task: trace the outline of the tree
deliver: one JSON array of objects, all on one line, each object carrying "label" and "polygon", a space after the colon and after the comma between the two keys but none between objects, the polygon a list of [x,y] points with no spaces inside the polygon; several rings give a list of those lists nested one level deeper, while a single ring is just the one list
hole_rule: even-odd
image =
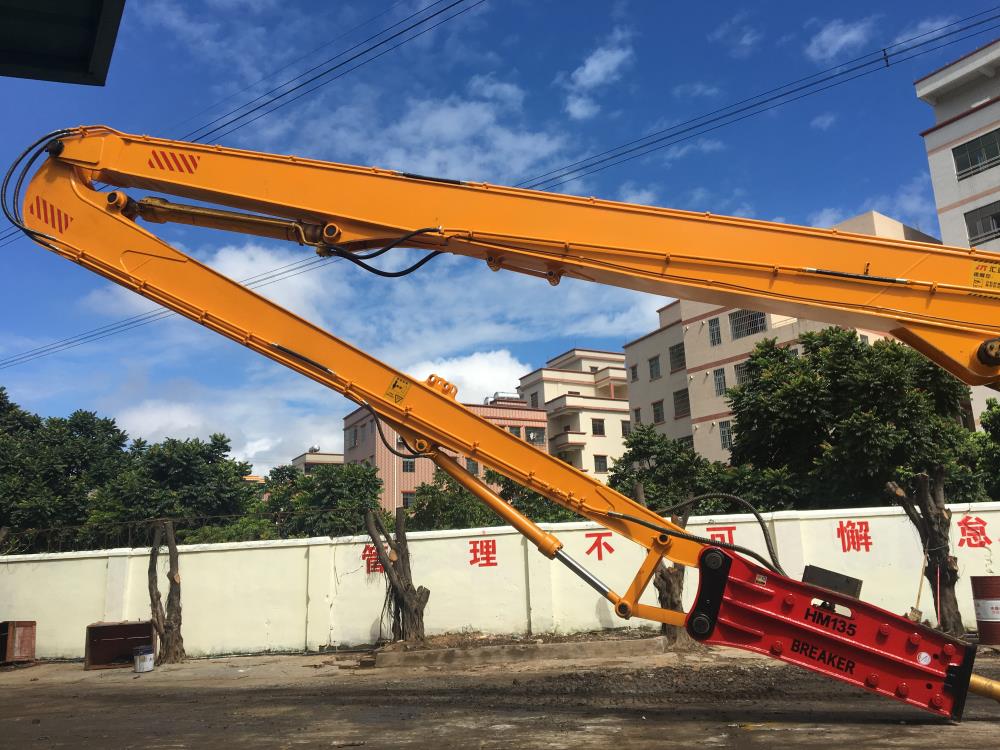
[{"label": "tree", "polygon": [[412,530],[429,530],[484,527],[501,525],[505,522],[472,494],[444,472],[435,471],[432,482],[422,484],[416,488],[414,498],[411,504],[409,525]]},{"label": "tree", "polygon": [[796,508],[856,506],[881,502],[887,481],[911,484],[915,476],[941,464],[945,469],[946,490],[953,500],[982,500],[985,496],[976,464],[976,442],[961,423],[962,403],[968,400],[968,387],[905,345],[885,340],[865,345],[854,331],[830,328],[801,335],[803,354],[798,357],[772,340],[761,342],[748,360],[745,384],[728,391],[735,420],[732,461],[735,466],[784,472],[784,481],[798,498]]},{"label": "tree", "polygon": [[803,356],[797,357],[771,340],[760,343],[748,361],[746,383],[728,392],[735,419],[733,462],[743,467],[785,472],[788,485],[802,497],[800,507],[844,507],[878,503],[887,487],[890,500],[902,506],[921,537],[926,564],[924,569],[941,612],[940,628],[960,636],[963,629],[955,598],[957,566],[949,548],[950,515],[944,499],[972,501],[985,499],[984,479],[995,456],[991,427],[1000,432],[1000,414],[986,413],[987,436],[975,437],[962,424],[962,408],[970,395],[967,386],[905,345],[886,340],[867,346],[854,331],[830,328],[802,335]]},{"label": "tree", "polygon": [[287,471],[272,472],[271,485],[282,490],[269,498],[268,505],[276,511],[281,511],[284,518],[282,536],[345,536],[365,533],[364,515],[367,510],[382,512],[378,501],[382,484],[376,468],[363,464],[344,464],[317,467],[308,475],[301,475],[295,482],[289,482],[290,476]]},{"label": "tree", "polygon": [[67,418],[57,417],[41,418],[22,409],[10,401],[4,389],[0,387],[0,524],[10,526],[12,530],[45,529],[29,551],[37,551],[48,545],[72,548],[76,542],[75,527],[85,521],[91,496],[95,490],[123,471],[129,462],[129,454],[124,450],[128,437],[111,419],[98,417],[94,412],[78,410]]},{"label": "tree", "polygon": [[488,470],[485,476],[486,482],[496,487],[499,496],[522,514],[537,523],[554,523],[581,520],[578,515],[535,492],[526,488],[520,484],[492,470]]},{"label": "tree", "polygon": [[[173,523],[169,519],[156,523],[150,551],[147,574],[151,609],[151,621],[159,639],[159,649],[156,664],[180,663],[186,658],[182,634],[181,583],[179,568],[179,557]],[[162,603],[158,585],[158,556],[161,543],[165,539],[168,550],[168,597],[165,611]]]},{"label": "tree", "polygon": [[382,521],[381,514],[370,508],[364,512],[365,525],[389,586],[388,604],[392,627],[393,640],[423,641],[425,633],[423,615],[430,593],[426,587],[413,585],[406,531],[406,510],[398,507],[395,514],[395,541],[391,538]]},{"label": "tree", "polygon": [[[230,443],[226,436],[214,433],[207,442],[196,438],[182,440],[169,438],[158,444],[133,446],[129,466],[94,492],[87,517],[87,527],[81,532],[99,540],[110,525],[136,523],[152,518],[166,518],[185,521],[192,529],[204,526],[225,526],[244,514],[257,496],[258,488],[244,479],[250,472],[250,464],[229,457]],[[178,530],[179,538],[184,539],[188,531]]]}]

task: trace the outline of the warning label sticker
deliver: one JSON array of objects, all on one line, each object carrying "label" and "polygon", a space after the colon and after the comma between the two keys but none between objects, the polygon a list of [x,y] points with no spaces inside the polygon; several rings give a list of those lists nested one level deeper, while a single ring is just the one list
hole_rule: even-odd
[{"label": "warning label sticker", "polygon": [[411,386],[411,382],[401,377],[395,377],[391,382],[385,394],[387,398],[392,399],[397,404],[401,403],[405,398]]},{"label": "warning label sticker", "polygon": [[975,288],[1000,290],[1000,263],[986,263],[980,262],[975,265],[972,277],[972,286]]}]

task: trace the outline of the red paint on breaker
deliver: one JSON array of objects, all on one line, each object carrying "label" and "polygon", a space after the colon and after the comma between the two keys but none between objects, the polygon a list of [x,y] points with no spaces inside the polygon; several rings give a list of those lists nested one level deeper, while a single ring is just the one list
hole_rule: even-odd
[{"label": "red paint on breaker", "polygon": [[[758,652],[928,711],[957,720],[961,717],[975,654],[975,647],[852,597],[790,579],[716,548],[706,548],[701,554],[701,576],[697,600],[688,617],[688,631],[700,641]],[[730,564],[714,571],[705,568],[706,554],[721,553]],[[695,632],[700,626],[708,635]]]}]

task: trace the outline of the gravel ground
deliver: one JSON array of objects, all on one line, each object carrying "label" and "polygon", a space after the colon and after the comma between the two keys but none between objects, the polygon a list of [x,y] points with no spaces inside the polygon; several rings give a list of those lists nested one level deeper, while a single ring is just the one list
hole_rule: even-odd
[{"label": "gravel ground", "polygon": [[[0,748],[143,748],[296,747],[573,748],[687,748],[692,747],[777,748],[828,745],[868,748],[990,748],[999,746],[1000,705],[972,695],[963,722],[957,725],[795,668],[734,652],[701,650],[621,659],[538,660],[507,665],[380,669],[358,667],[358,655],[264,656],[192,661],[137,675],[127,670],[84,671],[77,663],[49,663],[0,673]],[[1000,658],[984,653],[977,663],[977,673],[1000,678]]]}]

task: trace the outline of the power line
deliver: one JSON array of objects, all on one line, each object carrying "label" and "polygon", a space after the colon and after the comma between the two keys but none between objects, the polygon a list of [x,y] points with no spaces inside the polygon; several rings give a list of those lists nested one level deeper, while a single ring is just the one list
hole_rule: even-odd
[{"label": "power line", "polygon": [[[0,370],[24,364],[48,356],[91,343],[150,324],[178,314],[170,310],[158,309],[137,315],[70,337],[0,360]],[[280,273],[275,273],[278,269],[262,273],[250,278],[258,280],[248,283],[244,280],[240,282],[252,289],[259,289],[315,269],[341,260],[341,258],[309,258],[280,268],[288,269]]]},{"label": "power line", "polygon": [[727,111],[769,95],[855,64],[874,55],[878,57],[876,62],[884,62],[883,54],[889,50],[927,36],[934,35],[946,29],[1000,9],[1000,5],[909,38],[883,48],[867,53],[817,72],[769,89],[754,95],[633,140],[544,173],[515,184],[515,187],[526,187],[533,183],[542,184],[548,176],[567,171],[591,161],[654,138],[660,135]]},{"label": "power line", "polygon": [[[341,34],[315,47],[281,67],[271,71],[250,84],[194,113],[186,118],[175,123],[170,129],[177,127],[191,121],[200,115],[206,113],[263,83],[311,56],[320,50],[330,46],[340,40],[349,36],[354,32],[370,24],[379,18],[387,14],[400,5],[404,4],[405,0],[398,0],[377,14],[360,23]],[[306,71],[290,79],[293,80],[310,71]]]},{"label": "power line", "polygon": [[[1000,27],[996,24],[931,48],[894,60],[894,56],[903,55],[942,38],[967,31],[1000,18],[999,14],[891,53],[885,48],[864,56],[877,55],[877,59],[843,69],[812,82],[766,98],[759,95],[715,111],[726,113],[712,117],[704,115],[574,163],[573,168],[552,170],[539,177],[518,184],[531,189],[551,189],[703,134],[842,84],[929,53]],[[780,91],[813,76],[768,91]],[[919,35],[932,34],[954,24]],[[733,118],[721,125],[706,127],[727,119]],[[829,85],[820,85],[838,79],[842,79]],[[748,101],[753,103],[741,107],[737,106]],[[677,137],[685,133],[692,133],[682,138]],[[698,124],[681,127],[693,122]],[[865,68],[871,69],[857,73]]]},{"label": "power line", "polygon": [[[324,77],[330,73],[368,54],[374,50],[403,35],[432,19],[448,11],[456,6],[469,0],[453,0],[450,4],[437,10],[425,18],[419,20],[358,52],[344,60],[302,81],[291,88],[273,97],[269,101],[260,103],[246,112],[217,125],[209,130],[200,134],[197,139],[201,141],[227,128],[238,121],[287,96]],[[485,1],[480,1],[449,17],[418,34],[405,40],[382,53],[393,50],[414,39],[439,25],[460,15]],[[219,137],[223,137],[249,123],[244,124],[222,133]],[[276,109],[300,98],[300,95],[281,104]],[[380,32],[361,43],[362,44],[375,38],[384,32]],[[371,59],[375,59],[382,55],[377,55]],[[272,110],[265,113],[269,115]],[[356,49],[358,45],[350,49]],[[250,120],[254,121],[260,117]],[[309,90],[315,91],[315,88]],[[213,123],[218,121],[214,119]]]},{"label": "power line", "polygon": [[[848,77],[843,76],[870,66],[874,62],[884,65],[898,64],[1000,27],[995,25],[894,61],[891,56],[904,54],[937,40],[960,33],[997,19],[999,14],[944,34],[940,32],[1000,8],[995,7],[940,27],[811,75],[769,90],[685,122],[679,125],[705,120],[697,125],[654,140],[649,139],[679,127],[675,126],[616,147],[529,180],[528,188],[547,184],[549,189],[641,157],[658,150],[765,112],[875,72],[882,68],[864,71]],[[133,329],[175,314],[169,311],[159,310],[119,321],[96,329],[0,360],[0,369],[11,367]],[[485,2],[481,0],[474,4],[388,49],[378,55],[303,93],[293,99],[281,103],[276,107],[227,131],[226,135],[325,85],[430,30]],[[261,286],[291,277],[312,269],[317,263],[316,258],[289,264],[294,267],[304,263],[305,267],[292,273],[286,272],[269,282],[268,277],[286,266],[257,275],[265,277]],[[711,119],[705,119],[713,114],[723,112],[832,71],[839,71],[813,82]],[[933,38],[889,54],[888,50],[931,35]],[[845,65],[864,60],[873,55],[879,55],[878,59],[844,69]],[[692,130],[696,131],[682,138],[676,136]],[[445,11],[463,1],[458,0],[443,10]],[[2,242],[4,238],[0,237],[0,247],[12,241]],[[792,93],[803,92],[797,96],[789,98]],[[641,145],[622,151],[626,146]],[[761,106],[770,102],[775,102],[766,107]],[[825,86],[819,84],[836,81]],[[425,22],[428,18],[413,25]]]}]

